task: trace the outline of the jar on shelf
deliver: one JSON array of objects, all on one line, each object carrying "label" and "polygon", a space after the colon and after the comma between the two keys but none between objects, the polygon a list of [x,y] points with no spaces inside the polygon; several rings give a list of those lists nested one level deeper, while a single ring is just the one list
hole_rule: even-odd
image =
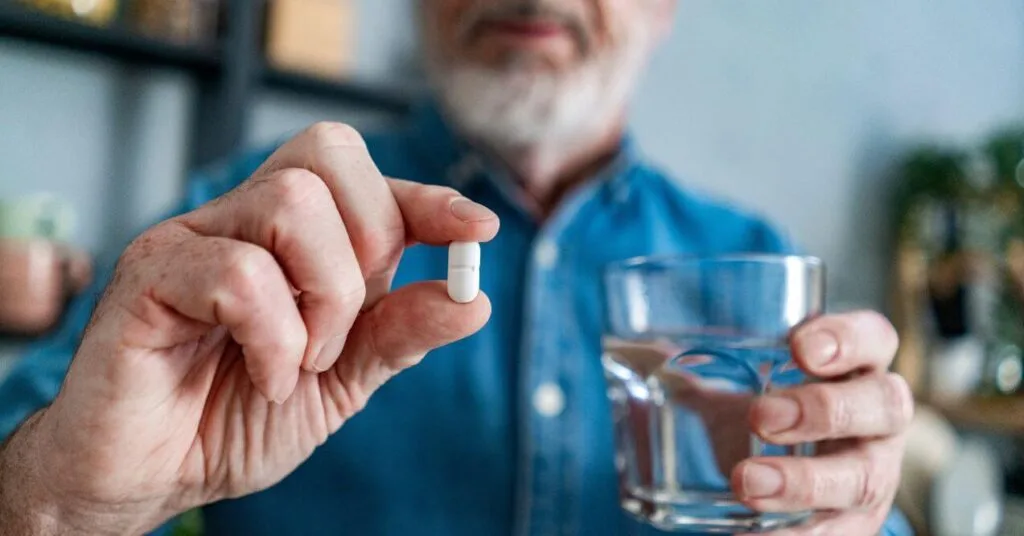
[{"label": "jar on shelf", "polygon": [[355,65],[356,44],[355,24],[357,4],[352,0],[270,0],[267,4],[265,44],[266,61],[273,69],[331,79],[338,79],[350,74]]},{"label": "jar on shelf", "polygon": [[198,43],[205,44],[216,41],[220,6],[220,0],[131,0],[128,16],[130,24],[137,30],[148,36],[180,43],[194,44]]},{"label": "jar on shelf", "polygon": [[92,24],[101,25],[106,25],[113,21],[117,13],[118,7],[118,0],[19,0],[22,4],[51,15],[78,20]]},{"label": "jar on shelf", "polygon": [[73,226],[73,210],[69,205],[47,193],[13,200],[0,200],[0,334],[32,337],[47,332],[57,324],[64,312],[69,298],[83,290],[92,280],[92,259],[87,253],[68,242]]}]

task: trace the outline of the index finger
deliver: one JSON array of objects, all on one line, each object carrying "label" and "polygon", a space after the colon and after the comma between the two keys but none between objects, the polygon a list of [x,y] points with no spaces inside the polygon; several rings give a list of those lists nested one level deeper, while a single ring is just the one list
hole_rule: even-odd
[{"label": "index finger", "polygon": [[872,311],[858,311],[819,317],[798,328],[791,336],[790,344],[794,359],[807,372],[819,377],[832,378],[856,371],[883,371],[888,369],[895,355],[898,345],[898,336],[894,327],[883,315]]},{"label": "index finger", "polygon": [[362,137],[350,126],[338,123],[318,123],[282,146],[257,170],[256,175],[269,175],[286,168],[306,169],[321,177],[328,186],[348,233],[366,284],[366,307],[372,306],[390,290],[391,280],[405,246],[412,240],[437,244],[455,241],[483,241],[494,236],[486,231],[489,226],[496,232],[496,216],[488,210],[468,201],[453,189],[401,181],[386,180],[377,167]]},{"label": "index finger", "polygon": [[446,245],[453,241],[470,242],[487,242],[494,238],[498,231],[500,223],[496,214],[489,209],[464,197],[456,190],[444,187],[426,185],[398,179],[389,179],[388,181],[395,199],[401,211],[404,223],[407,244],[420,242],[432,245]]},{"label": "index finger", "polygon": [[400,212],[384,178],[376,166],[363,139],[355,129],[345,124],[322,122],[310,127],[278,148],[255,173],[254,177],[270,176],[284,169],[295,168],[311,171],[325,182],[346,228],[366,284],[366,305],[371,306],[390,290],[391,280],[403,250],[404,242],[404,227]]}]

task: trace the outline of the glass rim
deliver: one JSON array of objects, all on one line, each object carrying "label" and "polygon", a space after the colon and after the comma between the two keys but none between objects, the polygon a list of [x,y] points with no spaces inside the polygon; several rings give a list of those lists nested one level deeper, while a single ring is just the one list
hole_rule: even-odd
[{"label": "glass rim", "polygon": [[767,265],[775,265],[795,261],[807,266],[823,268],[825,263],[820,257],[808,255],[781,253],[730,253],[709,255],[669,253],[670,254],[636,256],[607,263],[603,270],[606,275],[618,272],[627,272],[652,267],[689,267],[705,263],[721,263],[725,264],[744,263]]}]

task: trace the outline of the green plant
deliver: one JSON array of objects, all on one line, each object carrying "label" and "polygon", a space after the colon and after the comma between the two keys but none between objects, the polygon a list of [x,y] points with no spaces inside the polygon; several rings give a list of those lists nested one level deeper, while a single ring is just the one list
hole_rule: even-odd
[{"label": "green plant", "polygon": [[892,199],[899,240],[915,240],[917,230],[914,224],[918,219],[918,211],[929,201],[945,203],[954,203],[970,192],[966,179],[966,153],[956,149],[934,145],[922,145],[908,152],[897,169],[897,183]]},{"label": "green plant", "polygon": [[999,183],[1016,187],[1024,187],[1024,184],[1019,184],[1017,176],[1017,169],[1024,157],[1024,125],[1008,127],[1003,127],[990,136],[982,146],[982,150],[992,164]]},{"label": "green plant", "polygon": [[172,531],[172,536],[201,536],[204,534],[201,510],[198,509],[187,512],[178,518]]}]

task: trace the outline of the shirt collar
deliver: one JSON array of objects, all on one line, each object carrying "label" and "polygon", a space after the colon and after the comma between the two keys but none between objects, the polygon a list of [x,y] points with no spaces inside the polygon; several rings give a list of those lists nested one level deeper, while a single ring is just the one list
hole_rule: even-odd
[{"label": "shirt collar", "polygon": [[414,109],[412,120],[411,140],[414,147],[435,171],[439,171],[442,175],[446,175],[450,169],[457,165],[471,149],[450,127],[437,106],[431,100],[425,100],[418,103]]},{"label": "shirt collar", "polygon": [[[495,187],[516,204],[521,206],[525,196],[518,184],[500,167],[492,164],[487,158],[456,134],[433,101],[427,100],[418,104],[414,112],[413,131],[413,144],[421,150],[423,155],[439,173],[445,185],[464,191],[480,182],[486,182]],[[633,134],[627,131],[621,142],[619,151],[615,158],[590,181],[600,188],[610,201],[616,204],[625,202],[629,197],[633,186],[630,180],[634,168],[640,165],[640,156]]]}]

